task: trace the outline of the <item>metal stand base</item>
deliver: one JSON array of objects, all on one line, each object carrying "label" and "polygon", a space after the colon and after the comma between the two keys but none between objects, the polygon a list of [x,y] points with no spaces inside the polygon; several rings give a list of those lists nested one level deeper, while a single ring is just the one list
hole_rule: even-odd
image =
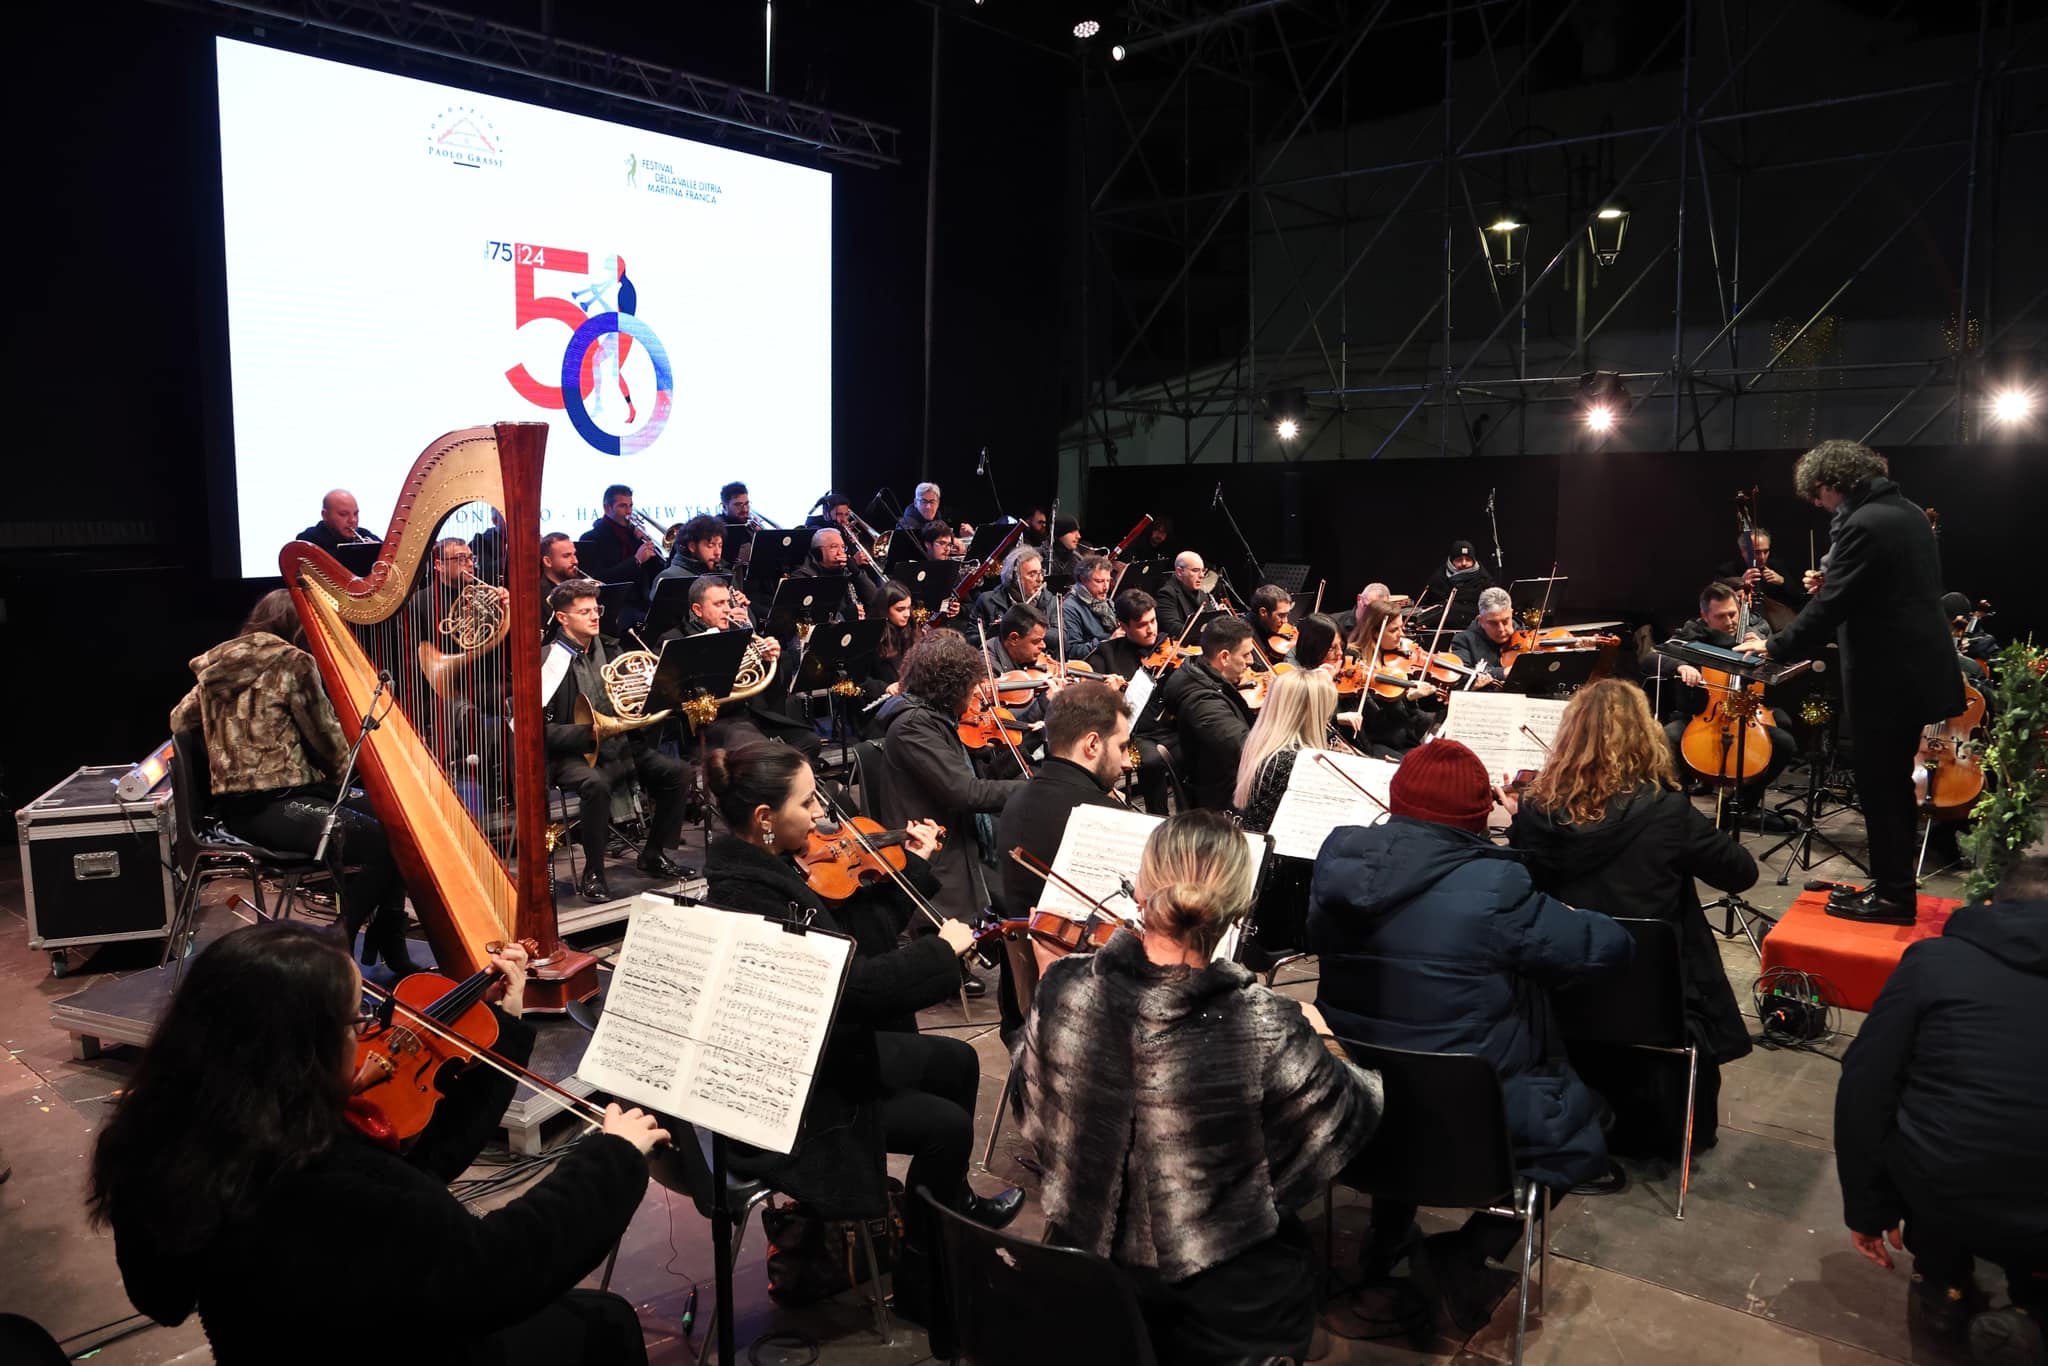
[{"label": "metal stand base", "polygon": [[1738,895],[1731,894],[1706,903],[1702,908],[1704,914],[1719,910],[1725,912],[1724,924],[1718,931],[1724,938],[1733,939],[1739,933],[1748,939],[1757,955],[1761,959],[1761,937],[1755,928],[1755,922],[1761,921],[1764,927],[1762,935],[1766,937],[1777,922],[1777,918],[1759,909]]},{"label": "metal stand base", "polygon": [[[1847,861],[1868,879],[1869,868],[1818,828],[1823,802],[1829,794],[1828,782],[1834,765],[1834,753],[1831,746],[1809,761],[1807,789],[1803,797],[1778,807],[1780,814],[1790,814],[1796,828],[1757,855],[1758,864],[1767,866],[1768,860],[1781,849],[1791,848],[1776,881],[1777,886],[1787,886],[1792,870],[1809,871],[1819,864],[1839,858]],[[1815,857],[1813,846],[1817,841],[1831,851],[1823,857]],[[1853,809],[1853,802],[1843,802],[1842,809]]]}]

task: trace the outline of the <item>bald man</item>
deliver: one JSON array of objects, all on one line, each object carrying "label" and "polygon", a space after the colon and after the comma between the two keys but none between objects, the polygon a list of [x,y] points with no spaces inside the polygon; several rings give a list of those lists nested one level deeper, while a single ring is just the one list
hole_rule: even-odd
[{"label": "bald man", "polygon": [[1190,621],[1206,606],[1207,596],[1200,587],[1207,573],[1205,562],[1199,553],[1189,550],[1176,555],[1172,576],[1155,594],[1160,635],[1168,641],[1178,640]]},{"label": "bald man", "polygon": [[331,553],[339,544],[364,542],[373,544],[382,538],[360,526],[360,507],[354,495],[344,489],[333,489],[323,496],[319,520],[298,534],[296,539],[314,544]]}]

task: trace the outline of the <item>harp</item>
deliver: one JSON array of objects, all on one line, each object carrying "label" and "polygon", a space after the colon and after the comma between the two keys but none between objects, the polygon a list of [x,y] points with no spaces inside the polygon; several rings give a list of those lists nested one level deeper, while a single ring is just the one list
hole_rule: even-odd
[{"label": "harp", "polygon": [[[345,734],[358,734],[367,715],[375,722],[359,754],[366,786],[440,968],[459,980],[487,966],[485,944],[526,938],[542,945],[528,977],[527,1009],[554,1012],[596,993],[596,960],[563,944],[557,928],[546,832],[545,752],[538,644],[515,628],[540,621],[538,544],[545,423],[501,423],[450,432],[426,446],[406,477],[379,557],[360,578],[316,546],[294,541],[280,551],[280,567]],[[496,526],[506,582],[500,587],[477,581],[461,532]],[[489,620],[493,601],[503,607],[498,621]]]}]

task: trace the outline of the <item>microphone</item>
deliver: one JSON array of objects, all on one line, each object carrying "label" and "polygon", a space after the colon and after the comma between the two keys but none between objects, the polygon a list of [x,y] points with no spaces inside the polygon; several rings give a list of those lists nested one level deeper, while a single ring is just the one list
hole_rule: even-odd
[{"label": "microphone", "polygon": [[987,446],[980,447],[980,453],[975,473],[977,477],[985,476],[987,467]]},{"label": "microphone", "polygon": [[1212,498],[1211,509],[1213,510],[1220,506],[1223,489],[1223,483],[1219,480],[1216,485]]}]

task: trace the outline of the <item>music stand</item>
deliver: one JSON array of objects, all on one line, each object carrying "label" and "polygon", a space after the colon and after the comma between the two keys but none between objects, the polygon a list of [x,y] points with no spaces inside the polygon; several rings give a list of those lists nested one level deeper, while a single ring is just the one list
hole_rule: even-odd
[{"label": "music stand", "polygon": [[764,633],[780,637],[793,633],[798,624],[814,628],[842,610],[850,610],[851,579],[845,574],[816,575],[784,579],[774,593]]},{"label": "music stand", "polygon": [[843,724],[842,700],[849,695],[840,691],[841,686],[853,681],[856,665],[872,657],[887,625],[886,619],[878,614],[875,618],[819,627],[811,636],[793,682],[793,690],[826,692],[834,737],[841,743],[841,763],[847,760],[853,728]]},{"label": "music stand", "polygon": [[752,637],[746,630],[707,631],[666,641],[662,646],[654,677],[650,682],[645,707],[646,711],[679,710],[685,702],[699,698],[720,698],[730,694]]},{"label": "music stand", "polygon": [[935,612],[952,592],[962,576],[962,562],[951,560],[910,560],[899,563],[891,572],[890,578],[910,592],[913,607]]},{"label": "music stand", "polygon": [[1558,698],[1567,697],[1588,681],[1602,661],[1604,650],[1595,648],[1564,650],[1526,650],[1518,656],[1503,685],[1508,692],[1529,696]]},{"label": "music stand", "polygon": [[1046,576],[1044,586],[1054,594],[1056,598],[1062,598],[1071,591],[1076,581],[1076,576],[1068,573],[1050,574]]},{"label": "music stand", "polygon": [[616,638],[622,631],[619,621],[622,613],[632,606],[631,600],[638,587],[637,579],[618,582],[603,582],[598,585],[598,597],[601,613],[601,629],[603,633]]},{"label": "music stand", "polygon": [[747,591],[750,597],[772,597],[778,582],[805,562],[809,555],[813,531],[809,529],[764,530],[755,535],[752,555],[747,577]]},{"label": "music stand", "polygon": [[349,542],[338,544],[331,552],[334,558],[355,577],[362,577],[368,574],[382,548],[382,544],[377,542]]},{"label": "music stand", "polygon": [[689,592],[699,575],[665,573],[656,579],[648,608],[643,633],[648,640],[655,640],[670,630],[680,627],[689,617]]},{"label": "music stand", "polygon": [[[1017,524],[1017,519],[1005,517],[997,519],[977,527],[970,543],[966,559],[978,561],[985,560]],[[1017,545],[1024,544],[1021,537]]]},{"label": "music stand", "polygon": [[[1564,607],[1566,600],[1564,585],[1569,584],[1569,576],[1548,576],[1535,578],[1515,580],[1508,586],[1517,626],[1524,624],[1524,612],[1533,612],[1546,619],[1555,617]],[[1532,624],[1541,628],[1545,621],[1539,619]]]},{"label": "music stand", "polygon": [[1264,581],[1283,589],[1292,597],[1301,596],[1311,567],[1306,564],[1279,562],[1265,562],[1264,567]]}]

